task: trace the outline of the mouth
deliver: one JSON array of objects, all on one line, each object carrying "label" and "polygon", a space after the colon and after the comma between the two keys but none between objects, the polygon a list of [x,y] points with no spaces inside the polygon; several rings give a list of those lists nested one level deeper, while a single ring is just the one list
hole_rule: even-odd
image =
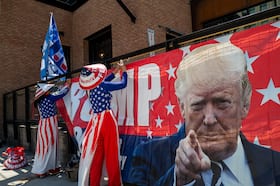
[{"label": "mouth", "polygon": [[225,139],[225,136],[220,134],[216,134],[212,133],[214,134],[202,134],[198,135],[199,142],[200,141],[218,141],[222,139]]}]

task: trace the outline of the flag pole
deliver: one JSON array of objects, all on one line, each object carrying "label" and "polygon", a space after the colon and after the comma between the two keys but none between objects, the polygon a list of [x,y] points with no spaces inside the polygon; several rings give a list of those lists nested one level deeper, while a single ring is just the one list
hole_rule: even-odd
[{"label": "flag pole", "polygon": [[[48,57],[49,58],[47,55],[46,68],[46,78],[45,76],[46,82],[48,81],[49,71],[48,72],[49,64],[48,59],[49,61]],[[49,33],[51,29],[50,29],[52,24],[52,20],[53,12],[49,12],[50,16],[49,24],[48,29],[48,33],[46,34],[50,35],[50,33]],[[49,44],[46,46],[48,46],[47,48],[47,52],[49,55]],[[48,42],[50,41],[49,39]]]}]

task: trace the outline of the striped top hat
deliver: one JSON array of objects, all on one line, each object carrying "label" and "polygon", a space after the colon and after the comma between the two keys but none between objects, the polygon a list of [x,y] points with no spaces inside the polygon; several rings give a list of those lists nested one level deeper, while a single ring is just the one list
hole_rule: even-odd
[{"label": "striped top hat", "polygon": [[89,90],[94,88],[98,86],[105,78],[107,74],[107,69],[105,65],[101,64],[91,64],[93,65],[88,65],[83,67],[80,74],[79,83],[81,88],[85,90]]},{"label": "striped top hat", "polygon": [[53,87],[54,87],[55,84],[43,83],[38,83],[37,85],[36,94],[35,92],[35,97],[34,99],[36,100],[42,96],[43,95],[49,90]]}]

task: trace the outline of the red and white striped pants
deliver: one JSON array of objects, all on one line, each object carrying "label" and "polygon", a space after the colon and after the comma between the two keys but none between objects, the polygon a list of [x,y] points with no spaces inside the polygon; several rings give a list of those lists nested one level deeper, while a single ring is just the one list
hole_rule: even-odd
[{"label": "red and white striped pants", "polygon": [[48,172],[49,170],[54,169],[58,167],[57,163],[57,159],[58,137],[58,124],[57,115],[47,118],[40,119],[39,121],[37,135],[37,141],[34,162],[31,172],[35,174],[43,174]]},{"label": "red and white striped pants", "polygon": [[83,142],[82,149],[81,157],[79,167],[79,171],[78,186],[87,186],[90,182],[90,186],[99,186],[102,173],[103,161],[105,157],[106,167],[109,179],[108,184],[110,186],[121,186],[121,177],[119,157],[119,140],[118,127],[117,122],[111,110],[107,110],[97,114],[93,114],[86,129]]}]

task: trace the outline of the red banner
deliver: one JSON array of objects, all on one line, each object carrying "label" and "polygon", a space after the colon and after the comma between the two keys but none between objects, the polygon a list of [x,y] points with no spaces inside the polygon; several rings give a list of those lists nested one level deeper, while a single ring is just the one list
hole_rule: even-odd
[{"label": "red banner", "polygon": [[[184,122],[180,112],[179,106],[174,91],[174,81],[176,78],[176,69],[183,56],[187,54],[199,46],[211,43],[222,42],[230,42],[242,49],[247,60],[249,78],[252,83],[253,90],[252,99],[249,115],[242,125],[242,130],[249,140],[249,141],[280,151],[280,101],[279,97],[280,89],[280,22],[273,23],[231,34],[211,40],[161,54],[138,61],[127,65],[128,78],[128,84],[126,88],[122,90],[113,92],[112,108],[117,118],[121,140],[122,170],[127,170],[126,164],[135,146],[142,141],[151,139],[157,137],[170,135],[176,132]],[[60,110],[68,126],[69,133],[80,143],[82,139],[82,131],[86,127],[90,112],[90,105],[84,91],[80,89],[77,78],[74,77],[70,93],[59,102]],[[134,137],[133,140],[124,137],[126,136]]]}]

